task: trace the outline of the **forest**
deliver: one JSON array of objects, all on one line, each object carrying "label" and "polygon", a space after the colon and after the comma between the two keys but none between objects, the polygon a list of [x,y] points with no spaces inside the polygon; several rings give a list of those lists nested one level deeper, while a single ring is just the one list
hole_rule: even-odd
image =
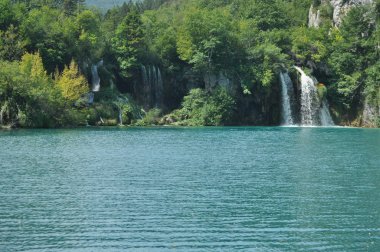
[{"label": "forest", "polygon": [[[87,7],[84,0],[0,0],[0,123],[1,127],[52,128],[94,125],[105,126],[128,125],[140,126],[163,125],[190,126],[253,125],[282,125],[281,73],[287,73],[294,84],[290,88],[298,97],[302,78],[293,66],[297,66],[306,74],[316,80],[316,90],[320,99],[319,107],[325,100],[334,123],[341,126],[380,127],[380,0],[371,1],[367,4],[352,5],[337,23],[332,1],[304,0],[147,0],[137,2],[131,1],[105,11],[92,7]],[[296,111],[303,109],[302,105],[294,105]]]}]

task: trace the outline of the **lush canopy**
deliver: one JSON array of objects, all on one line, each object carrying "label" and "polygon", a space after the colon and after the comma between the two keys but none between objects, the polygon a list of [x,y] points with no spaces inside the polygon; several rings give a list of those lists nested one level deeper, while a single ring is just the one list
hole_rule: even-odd
[{"label": "lush canopy", "polygon": [[[306,67],[323,83],[336,119],[342,123],[349,123],[359,118],[365,104],[380,107],[379,60],[380,56],[379,1],[375,1],[374,5],[363,5],[351,9],[338,29],[330,20],[332,7],[319,1],[297,0],[164,0],[129,2],[102,12],[92,7],[87,9],[83,0],[0,0],[0,124],[21,124],[27,126],[58,126],[83,123],[85,117],[95,117],[96,122],[104,120],[99,114],[108,114],[111,118],[121,108],[120,100],[135,101],[142,107],[129,114],[130,122],[139,119],[161,99],[159,114],[173,112],[177,119],[196,125],[245,124],[277,124],[279,120],[279,95],[278,74],[294,65]],[[105,63],[98,69],[101,80],[102,89],[95,97],[96,106],[72,106],[89,91],[89,83],[93,81],[92,66],[102,59]],[[319,28],[307,28],[308,10],[312,4],[321,9],[323,21]],[[193,101],[202,101],[202,106],[192,106]],[[129,99],[124,99],[122,93],[130,93]],[[147,73],[141,69],[154,69]]]}]

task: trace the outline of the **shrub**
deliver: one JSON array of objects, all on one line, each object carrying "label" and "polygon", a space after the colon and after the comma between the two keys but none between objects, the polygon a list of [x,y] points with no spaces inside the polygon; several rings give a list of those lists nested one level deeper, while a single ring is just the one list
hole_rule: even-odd
[{"label": "shrub", "polygon": [[136,125],[139,126],[148,126],[155,125],[159,124],[160,118],[162,114],[162,112],[161,110],[157,108],[154,108],[150,110],[145,114],[144,118],[138,121],[137,121]]},{"label": "shrub", "polygon": [[191,89],[188,95],[184,97],[181,109],[175,111],[167,117],[177,125],[200,126],[216,126],[223,125],[229,122],[231,118],[235,104],[234,100],[224,88],[219,88],[210,93],[198,88],[198,89]]}]

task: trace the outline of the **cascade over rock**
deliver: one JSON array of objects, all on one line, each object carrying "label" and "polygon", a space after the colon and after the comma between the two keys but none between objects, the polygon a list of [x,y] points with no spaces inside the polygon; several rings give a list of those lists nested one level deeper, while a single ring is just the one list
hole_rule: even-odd
[{"label": "cascade over rock", "polygon": [[[318,97],[316,85],[317,81],[312,78],[305,73],[300,67],[294,66],[294,68],[301,74],[300,81],[301,85],[300,104],[300,122],[302,126],[330,126],[334,125],[333,121],[330,114],[329,109],[328,103],[326,99]],[[321,102],[320,99],[324,99]]]},{"label": "cascade over rock", "polygon": [[301,68],[295,66],[294,68],[301,74],[300,83],[301,81],[301,98],[300,96],[301,125],[308,126],[318,125],[318,105],[319,103],[317,99],[317,92],[314,81],[312,78],[305,74]]},{"label": "cascade over rock", "polygon": [[163,80],[160,68],[154,65],[150,65],[146,66],[142,65],[141,68],[143,91],[148,107],[161,107],[163,102],[163,93],[164,91]]},{"label": "cascade over rock", "polygon": [[295,123],[294,114],[293,109],[292,109],[295,97],[293,88],[293,84],[289,75],[288,72],[281,72],[280,75],[281,90],[282,106],[282,125],[294,125]]},{"label": "cascade over rock", "polygon": [[98,68],[102,66],[103,66],[103,60],[100,60],[97,64],[93,64],[91,67],[91,71],[92,77],[91,81],[92,87],[91,91],[94,92],[98,92],[100,89],[100,80],[101,82],[98,72]]},{"label": "cascade over rock", "polygon": [[335,125],[332,119],[331,115],[329,111],[329,107],[328,103],[326,99],[325,98],[322,102],[322,105],[320,109],[320,118],[321,126],[333,126]]}]

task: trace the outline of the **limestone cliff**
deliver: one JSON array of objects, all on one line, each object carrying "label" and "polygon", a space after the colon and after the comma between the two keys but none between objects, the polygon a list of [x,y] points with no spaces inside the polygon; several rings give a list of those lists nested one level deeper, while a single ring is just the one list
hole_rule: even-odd
[{"label": "limestone cliff", "polygon": [[315,7],[312,5],[309,10],[308,22],[308,26],[311,27],[317,28],[319,27],[321,23],[321,19],[320,10]]},{"label": "limestone cliff", "polygon": [[326,6],[326,5],[330,6],[333,10],[332,17],[332,21],[335,26],[339,27],[342,21],[342,19],[352,7],[359,5],[366,4],[371,4],[375,1],[371,0],[321,0],[320,4],[318,6],[314,6],[312,5],[309,11],[309,27],[319,27],[322,21],[320,10],[320,6]]},{"label": "limestone cliff", "polygon": [[380,117],[380,105],[377,105],[371,104],[367,101],[365,101],[362,118],[362,126],[369,127],[379,127],[378,123],[380,123],[378,121]]}]

